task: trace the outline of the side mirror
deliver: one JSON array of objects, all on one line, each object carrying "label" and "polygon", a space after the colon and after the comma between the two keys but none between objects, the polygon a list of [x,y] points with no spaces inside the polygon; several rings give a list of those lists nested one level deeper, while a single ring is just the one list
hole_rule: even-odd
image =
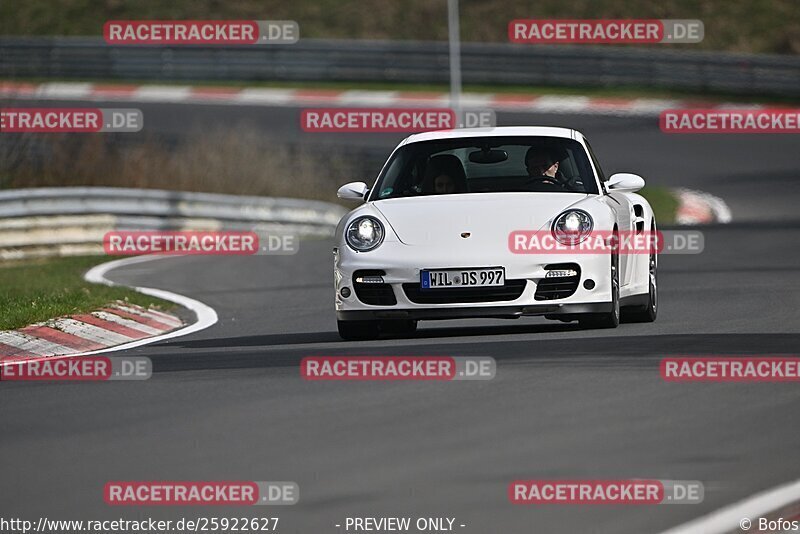
[{"label": "side mirror", "polygon": [[368,193],[369,189],[366,183],[362,182],[351,182],[340,187],[337,192],[337,198],[349,200],[364,200],[365,195]]},{"label": "side mirror", "polygon": [[628,173],[618,173],[611,176],[606,183],[606,187],[608,190],[620,192],[634,192],[642,189],[645,185],[644,179],[639,175]]}]

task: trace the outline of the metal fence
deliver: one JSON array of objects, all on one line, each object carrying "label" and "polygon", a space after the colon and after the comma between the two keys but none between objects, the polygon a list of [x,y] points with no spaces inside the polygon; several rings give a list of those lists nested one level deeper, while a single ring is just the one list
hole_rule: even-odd
[{"label": "metal fence", "polygon": [[[0,77],[42,77],[64,79],[84,78],[143,80],[329,81],[447,83],[448,79],[448,50],[445,42],[334,40],[304,39],[293,45],[222,47],[164,47],[144,46],[118,47],[108,46],[100,38],[0,38]],[[462,47],[462,73],[464,84],[581,86],[609,87],[628,86],[683,90],[726,92],[731,94],[800,97],[800,56],[738,54],[605,46],[568,46],[465,43]]]},{"label": "metal fence", "polygon": [[122,188],[88,187],[21,189],[0,191],[0,260],[55,255],[103,254],[103,235],[112,230],[239,230],[270,232],[287,232],[307,236],[331,236],[338,222],[347,210],[339,206],[324,202],[292,199]]}]

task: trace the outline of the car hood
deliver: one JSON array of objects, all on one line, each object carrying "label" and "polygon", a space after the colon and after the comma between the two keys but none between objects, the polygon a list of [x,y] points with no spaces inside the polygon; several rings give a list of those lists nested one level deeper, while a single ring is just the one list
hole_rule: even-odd
[{"label": "car hood", "polygon": [[[472,245],[496,246],[505,247],[510,232],[517,230],[539,230],[547,227],[552,219],[567,208],[585,199],[590,195],[574,193],[474,193],[470,194],[441,195],[381,200],[373,204],[393,229],[401,242],[410,245],[425,245],[446,246],[467,241]],[[462,233],[469,233],[469,237],[462,237]]]}]

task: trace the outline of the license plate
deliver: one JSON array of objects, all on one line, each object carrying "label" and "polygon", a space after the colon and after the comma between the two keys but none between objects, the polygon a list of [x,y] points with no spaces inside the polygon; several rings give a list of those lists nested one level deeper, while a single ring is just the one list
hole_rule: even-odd
[{"label": "license plate", "polygon": [[463,288],[468,287],[482,287],[503,286],[505,282],[504,268],[484,268],[480,269],[458,269],[436,270],[421,270],[421,289],[427,289]]}]

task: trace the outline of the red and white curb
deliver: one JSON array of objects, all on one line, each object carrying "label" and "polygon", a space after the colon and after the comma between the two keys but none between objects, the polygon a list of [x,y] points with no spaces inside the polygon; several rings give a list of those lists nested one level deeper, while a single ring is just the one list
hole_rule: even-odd
[{"label": "red and white curb", "polygon": [[732,214],[726,203],[720,198],[705,192],[688,189],[677,189],[673,191],[678,200],[678,207],[676,213],[676,224],[683,225],[691,225],[715,223],[729,223],[732,219]]},{"label": "red and white curb", "polygon": [[[89,313],[63,317],[36,324],[17,330],[0,332],[0,366],[11,364],[14,358],[37,359],[63,358],[119,351],[183,336],[210,327],[218,321],[217,313],[207,305],[183,295],[153,288],[133,287],[135,291],[175,303],[194,312],[197,318],[194,323],[187,325],[175,315],[122,302],[114,303],[106,308]],[[126,258],[105,263],[92,268],[84,277],[89,282],[113,286],[118,285],[105,277],[106,273],[115,268],[163,258],[155,255]],[[5,363],[2,358],[10,358]]]},{"label": "red and white curb", "polygon": [[[117,101],[147,103],[170,103],[273,106],[306,106],[310,105],[384,107],[445,107],[449,105],[448,93],[401,91],[302,89],[218,87],[159,85],[100,84],[76,82],[59,82],[35,84],[20,82],[0,82],[0,98],[15,99],[98,101]],[[656,116],[666,109],[701,107],[705,109],[730,108],[733,104],[693,100],[637,98],[592,97],[563,95],[542,95],[499,93],[464,93],[460,100],[461,106],[468,109],[492,109],[500,111],[521,111],[551,113],[569,113],[637,116]],[[747,105],[748,109],[760,109],[761,105]]]},{"label": "red and white curb", "polygon": [[101,349],[163,334],[184,326],[183,321],[174,315],[147,309],[133,304],[118,302],[100,310],[89,313],[63,317],[32,325],[14,331],[0,331],[0,357],[43,357],[71,355]]}]

